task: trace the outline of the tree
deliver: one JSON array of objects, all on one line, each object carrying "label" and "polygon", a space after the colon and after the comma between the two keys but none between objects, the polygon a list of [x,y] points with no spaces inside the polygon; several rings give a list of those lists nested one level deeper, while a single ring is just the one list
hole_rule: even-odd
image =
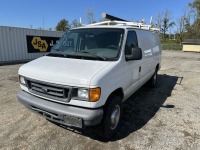
[{"label": "tree", "polygon": [[176,23],[177,27],[177,33],[178,33],[180,38],[180,42],[182,42],[183,36],[184,31],[185,33],[185,23],[186,25],[185,20],[185,16],[180,16],[182,17],[178,18]]},{"label": "tree", "polygon": [[184,39],[200,39],[200,29],[199,31],[200,23],[200,19],[197,19],[191,26],[187,27],[187,31],[184,35]]},{"label": "tree", "polygon": [[82,26],[80,22],[76,21],[78,20],[77,19],[73,20],[71,24],[71,28],[75,28],[80,27]]},{"label": "tree", "polygon": [[166,33],[170,27],[171,29],[175,24],[175,22],[171,21],[172,17],[170,16],[172,16],[172,12],[168,10],[165,10],[164,13],[164,17],[162,21],[162,26],[163,36],[164,40],[166,37]]},{"label": "tree", "polygon": [[189,3],[189,6],[188,4],[190,11],[190,15],[191,16],[187,17],[186,23],[187,21],[185,28],[186,26],[186,31],[188,31],[184,34],[184,38],[187,39],[199,39],[200,37],[200,29],[199,31],[200,23],[200,0],[194,0],[194,2],[193,3]]},{"label": "tree", "polygon": [[189,3],[189,7],[193,8],[196,15],[196,18],[199,19],[200,15],[200,0],[194,0],[194,2],[193,3]]},{"label": "tree", "polygon": [[170,20],[172,20],[172,12],[170,10],[166,10],[162,12],[160,14],[160,11],[155,19],[155,25],[153,26],[160,28],[162,33],[162,38],[165,39],[166,39],[166,35],[168,34],[166,34],[170,28],[172,28],[175,24],[175,22]]},{"label": "tree", "polygon": [[180,42],[182,42],[183,39],[186,38],[186,32],[192,32],[190,31],[191,23],[194,22],[194,16],[193,12],[195,12],[191,9],[192,8],[188,6],[188,7],[185,8],[183,12],[183,15],[178,18],[177,19],[176,24],[177,28],[177,32],[180,38]]},{"label": "tree", "polygon": [[67,20],[65,19],[63,19],[59,21],[56,27],[56,31],[66,31],[70,29],[70,27]]},{"label": "tree", "polygon": [[155,18],[155,25],[153,26],[160,28],[161,30],[162,22],[162,16],[163,16],[160,12],[156,15],[158,16]]}]

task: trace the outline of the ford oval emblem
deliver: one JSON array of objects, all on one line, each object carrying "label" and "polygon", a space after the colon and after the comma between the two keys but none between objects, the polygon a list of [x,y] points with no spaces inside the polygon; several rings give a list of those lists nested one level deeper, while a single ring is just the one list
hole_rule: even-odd
[{"label": "ford oval emblem", "polygon": [[47,93],[48,91],[49,90],[45,88],[41,88],[44,93]]}]

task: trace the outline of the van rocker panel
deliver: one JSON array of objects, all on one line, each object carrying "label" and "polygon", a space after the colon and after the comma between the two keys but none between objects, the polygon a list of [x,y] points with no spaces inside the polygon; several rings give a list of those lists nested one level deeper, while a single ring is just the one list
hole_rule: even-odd
[{"label": "van rocker panel", "polygon": [[[92,126],[100,123],[102,119],[103,115],[103,108],[94,109],[90,109],[72,106],[62,104],[53,102],[51,101],[45,100],[41,98],[37,97],[23,91],[20,91],[17,96],[19,101],[28,108],[34,111],[35,108],[40,109],[44,112],[50,113],[51,114],[55,114],[59,116],[63,116],[72,117],[83,120],[83,125],[86,126]],[[65,123],[63,119],[63,123],[61,121],[61,125],[62,124],[66,124]],[[76,125],[70,124],[71,126],[75,126],[76,128]],[[68,125],[67,123],[66,125]]]}]

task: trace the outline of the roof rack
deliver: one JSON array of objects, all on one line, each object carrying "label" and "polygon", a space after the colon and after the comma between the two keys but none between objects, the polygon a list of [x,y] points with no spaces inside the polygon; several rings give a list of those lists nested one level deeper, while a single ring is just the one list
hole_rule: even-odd
[{"label": "roof rack", "polygon": [[160,29],[158,28],[152,28],[152,25],[144,25],[146,24],[136,22],[122,21],[108,20],[110,21],[104,21],[100,22],[87,25],[88,26],[92,26],[107,25],[115,25],[128,26],[136,28],[140,28],[141,29],[153,31],[158,32],[160,32]]},{"label": "roof rack", "polygon": [[[130,26],[136,28],[138,28],[146,30],[154,31],[158,33],[160,32],[160,29],[158,28],[152,28],[152,25],[147,25],[143,24],[145,23],[132,22],[119,18],[115,16],[109,15],[111,14],[102,13],[102,15],[101,15],[103,19],[107,19],[109,21],[104,21],[96,23],[90,24],[87,26],[91,26],[106,25],[115,25]],[[150,24],[151,24],[152,20],[152,16],[150,22]]]}]

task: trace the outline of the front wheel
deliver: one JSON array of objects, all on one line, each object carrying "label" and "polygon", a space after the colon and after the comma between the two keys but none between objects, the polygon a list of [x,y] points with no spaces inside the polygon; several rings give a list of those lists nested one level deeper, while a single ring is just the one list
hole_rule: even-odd
[{"label": "front wheel", "polygon": [[105,111],[103,120],[102,121],[103,137],[107,139],[109,139],[113,136],[115,135],[118,130],[121,124],[122,114],[123,109],[122,105],[122,101],[120,97],[118,96],[112,96],[108,99],[108,103],[105,106],[104,111]]}]

